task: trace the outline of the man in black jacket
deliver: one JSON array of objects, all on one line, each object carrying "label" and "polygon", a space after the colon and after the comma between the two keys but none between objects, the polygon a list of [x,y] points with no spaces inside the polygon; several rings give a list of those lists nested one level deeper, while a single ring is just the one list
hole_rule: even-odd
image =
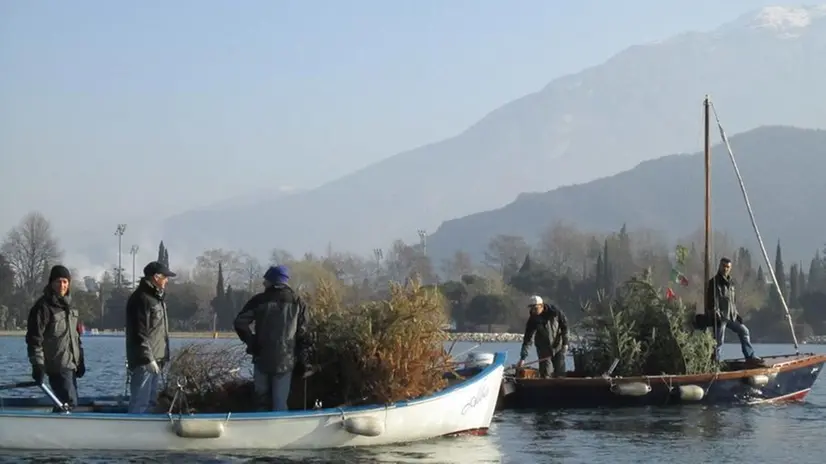
[{"label": "man in black jacket", "polygon": [[[254,373],[254,386],[260,410],[284,411],[288,409],[287,402],[289,396],[293,372],[297,364],[305,373],[305,378],[309,373],[309,353],[311,342],[307,329],[309,314],[304,302],[287,283],[289,279],[287,267],[283,266],[269,267],[264,276],[264,291],[253,296],[245,305],[236,317],[234,327],[241,341],[247,345],[247,353],[253,355]],[[251,327],[254,322],[254,333]]]},{"label": "man in black jacket", "polygon": [[756,356],[750,340],[750,333],[739,314],[736,305],[735,282],[731,275],[732,263],[729,258],[724,257],[720,261],[717,274],[708,281],[705,296],[706,300],[705,305],[706,319],[714,328],[717,345],[715,353],[716,360],[721,360],[721,349],[724,342],[726,328],[731,329],[738,336],[743,354],[746,362],[758,366],[763,364],[763,360]]},{"label": "man in black jacket", "polygon": [[162,371],[170,357],[167,310],[164,298],[164,292],[169,278],[177,276],[161,263],[153,260],[144,269],[144,276],[127,301],[125,330],[127,362],[130,375],[130,400],[128,412],[139,414],[150,412],[156,406]]},{"label": "man in black jacket", "polygon": [[550,365],[553,364],[553,376],[558,377],[564,377],[566,373],[565,357],[568,351],[569,339],[567,319],[564,313],[553,305],[548,305],[538,296],[531,296],[529,303],[531,314],[527,322],[520,355],[520,360],[517,364],[517,368],[521,368],[527,358],[530,344],[534,343],[537,351],[537,355],[540,360],[539,365],[539,373],[542,378],[550,378]]},{"label": "man in black jacket", "polygon": [[32,377],[38,384],[42,384],[45,375],[54,394],[65,404],[71,408],[77,406],[77,378],[82,378],[86,371],[80,336],[78,329],[79,324],[78,311],[72,307],[70,291],[71,275],[68,269],[61,265],[56,265],[50,271],[49,282],[41,296],[29,311],[26,338],[28,355],[32,368]]}]

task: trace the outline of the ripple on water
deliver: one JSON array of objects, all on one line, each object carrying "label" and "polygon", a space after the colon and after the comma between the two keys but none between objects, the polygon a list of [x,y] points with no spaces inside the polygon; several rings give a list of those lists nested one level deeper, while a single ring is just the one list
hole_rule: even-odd
[{"label": "ripple on water", "polygon": [[[688,407],[684,408],[538,412],[506,412],[495,415],[489,436],[437,440],[400,446],[308,452],[180,453],[103,453],[99,452],[21,453],[0,452],[0,462],[87,463],[133,462],[138,463],[255,463],[273,462],[296,463],[379,463],[402,462],[431,463],[538,463],[553,462],[576,463],[705,462],[726,463],[759,462],[792,462],[796,464],[823,463],[822,452],[826,444],[826,379],[820,379],[804,404],[794,405],[723,408]],[[124,388],[124,340],[120,338],[86,338],[84,342],[90,372],[79,384],[81,395],[120,394]],[[28,380],[30,374],[23,337],[0,337],[0,383]],[[519,343],[484,344],[480,350],[518,352]],[[761,354],[786,352],[788,347],[757,346]],[[458,354],[472,347],[474,343],[457,343],[453,351]],[[725,346],[726,356],[737,356],[738,346]],[[826,352],[826,346],[807,345],[807,351]],[[173,347],[182,345],[189,340],[173,339]],[[33,395],[30,390],[13,393],[20,395]],[[235,343],[231,340],[215,340],[214,343]]]}]

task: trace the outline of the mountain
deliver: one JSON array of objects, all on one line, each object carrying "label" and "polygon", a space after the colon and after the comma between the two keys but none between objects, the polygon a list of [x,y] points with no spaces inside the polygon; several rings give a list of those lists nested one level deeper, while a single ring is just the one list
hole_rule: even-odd
[{"label": "mountain", "polygon": [[[200,213],[209,214],[220,213],[224,210],[238,208],[255,207],[262,202],[268,202],[278,198],[303,192],[304,189],[288,186],[281,186],[274,189],[263,189],[240,195],[235,196],[215,203],[196,211],[190,211],[189,214]],[[180,214],[172,217],[171,219],[184,215]]]},{"label": "mountain", "polygon": [[611,175],[666,153],[687,152],[701,145],[700,103],[705,93],[713,95],[732,134],[769,124],[816,128],[826,126],[826,93],[822,84],[826,77],[826,23],[826,7],[772,8],[755,11],[709,32],[689,32],[661,42],[630,47],[600,65],[554,80],[541,90],[500,107],[455,137],[399,154],[310,191],[262,202],[259,206],[238,208],[220,214],[184,215],[164,222],[163,237],[171,244],[186,244],[194,250],[219,246],[243,248],[263,256],[274,246],[292,251],[322,251],[328,246],[364,253],[398,238],[415,240],[417,229],[433,230],[444,220],[504,206],[524,191],[544,191]]},{"label": "mountain", "polygon": [[[631,170],[579,185],[563,187],[541,194],[524,194],[505,207],[445,222],[428,240],[428,253],[436,260],[450,256],[455,250],[462,249],[481,259],[491,238],[499,234],[520,235],[535,243],[541,231],[557,220],[594,232],[616,231],[626,222],[630,229],[645,227],[661,231],[673,240],[690,234],[702,226],[704,218],[704,162],[702,153],[673,155],[643,162]],[[786,262],[810,258],[815,250],[826,244],[826,221],[820,201],[826,197],[826,131],[773,126],[759,128],[729,138],[762,237],[772,260],[776,241],[781,239]],[[724,230],[739,244],[759,250],[736,176],[724,145],[712,146],[712,227],[716,230]]]}]

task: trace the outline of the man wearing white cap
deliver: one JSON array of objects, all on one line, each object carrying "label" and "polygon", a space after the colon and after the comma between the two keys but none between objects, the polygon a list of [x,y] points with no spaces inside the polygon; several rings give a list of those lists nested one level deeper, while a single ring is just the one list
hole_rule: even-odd
[{"label": "man wearing white cap", "polygon": [[521,368],[528,356],[529,345],[533,342],[537,351],[537,355],[540,360],[539,365],[539,373],[542,378],[550,378],[550,365],[553,364],[553,376],[558,377],[564,377],[566,373],[565,356],[568,350],[569,339],[567,319],[563,312],[554,306],[546,304],[540,296],[532,296],[529,300],[530,316],[527,322],[520,355],[520,360],[517,364],[517,368]]}]

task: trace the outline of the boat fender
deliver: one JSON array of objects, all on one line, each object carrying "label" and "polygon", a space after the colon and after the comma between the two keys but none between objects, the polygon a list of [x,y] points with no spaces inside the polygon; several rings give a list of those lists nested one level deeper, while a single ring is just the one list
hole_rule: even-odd
[{"label": "boat fender", "polygon": [[769,382],[769,376],[761,374],[750,376],[747,380],[749,385],[756,387],[761,387],[766,386]]},{"label": "boat fender", "polygon": [[631,382],[627,383],[617,384],[613,386],[612,391],[617,394],[624,396],[643,396],[651,392],[651,387],[649,384],[640,382]]},{"label": "boat fender", "polygon": [[224,431],[224,421],[181,419],[176,421],[174,426],[176,434],[180,437],[185,438],[208,439],[221,437]]},{"label": "boat fender", "polygon": [[373,437],[381,435],[384,431],[384,422],[374,417],[366,416],[362,416],[360,417],[356,417],[346,418],[343,422],[343,426],[346,431],[352,434]]},{"label": "boat fender", "polygon": [[679,392],[679,396],[681,400],[686,401],[700,401],[703,399],[705,392],[703,388],[697,385],[690,384],[688,385],[683,385],[678,388]]}]

